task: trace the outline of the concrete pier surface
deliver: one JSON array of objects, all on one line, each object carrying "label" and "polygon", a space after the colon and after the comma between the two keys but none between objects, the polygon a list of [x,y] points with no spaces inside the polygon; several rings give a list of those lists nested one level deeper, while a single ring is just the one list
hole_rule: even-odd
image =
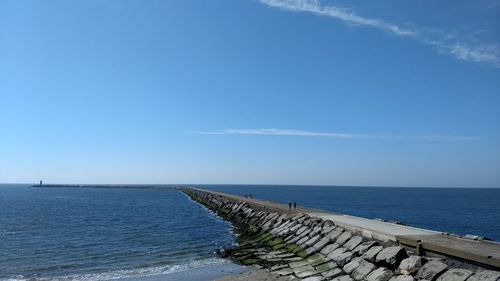
[{"label": "concrete pier surface", "polygon": [[364,236],[384,241],[397,241],[397,236],[430,235],[442,234],[440,232],[418,228],[386,222],[341,214],[321,210],[298,207],[300,208],[290,210],[288,205],[254,198],[248,198],[240,196],[219,192],[201,189],[198,190],[222,196],[231,200],[239,202],[247,202],[250,206],[254,206],[258,208],[283,213],[302,213],[327,220],[331,220],[337,224],[354,231],[361,231]]},{"label": "concrete pier surface", "polygon": [[[313,280],[387,280],[396,280],[437,280],[441,281],[452,280],[500,280],[500,242],[468,239],[435,231],[371,219],[300,207],[290,210],[288,205],[208,190],[193,188],[188,190],[201,203],[208,202],[210,206],[226,211],[233,219],[237,214],[239,220],[254,228],[260,229],[259,236],[251,241],[258,243],[267,242],[276,252],[257,255],[255,261],[262,257],[270,258],[264,264],[278,260],[292,261],[285,267],[275,265],[277,273],[290,274],[303,279],[307,274],[295,270],[295,266],[312,273]],[[320,269],[328,262],[330,275],[324,275]],[[239,255],[256,255],[246,250]],[[415,265],[417,260],[421,266]]]}]

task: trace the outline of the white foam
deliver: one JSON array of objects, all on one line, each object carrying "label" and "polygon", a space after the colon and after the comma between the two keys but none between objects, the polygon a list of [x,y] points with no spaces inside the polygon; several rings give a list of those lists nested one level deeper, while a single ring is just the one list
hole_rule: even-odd
[{"label": "white foam", "polygon": [[126,278],[143,277],[176,273],[183,272],[212,265],[227,263],[229,261],[219,258],[208,258],[210,259],[197,260],[184,264],[176,264],[156,267],[142,268],[123,270],[119,270],[100,273],[84,274],[78,274],[58,277],[42,278],[26,278],[19,276],[16,278],[0,279],[0,281],[30,281],[34,280],[43,281],[65,281],[72,280],[87,281],[110,280],[114,280]]}]

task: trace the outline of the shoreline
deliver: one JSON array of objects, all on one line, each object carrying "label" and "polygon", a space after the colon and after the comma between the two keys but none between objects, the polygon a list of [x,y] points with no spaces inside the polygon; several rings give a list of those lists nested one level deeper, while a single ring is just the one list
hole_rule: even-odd
[{"label": "shoreline", "polygon": [[227,277],[236,276],[241,273],[248,271],[249,268],[237,264],[228,259],[224,259],[221,263],[208,264],[198,267],[190,268],[186,270],[175,272],[171,272],[160,274],[126,277],[115,279],[121,281],[168,281],[172,280],[197,281],[216,280]]},{"label": "shoreline", "polygon": [[265,269],[261,269],[253,267],[249,267],[245,271],[222,277],[215,279],[211,281],[264,281],[268,280],[283,281],[287,281],[292,279],[290,277],[280,276],[277,274],[272,273]]}]

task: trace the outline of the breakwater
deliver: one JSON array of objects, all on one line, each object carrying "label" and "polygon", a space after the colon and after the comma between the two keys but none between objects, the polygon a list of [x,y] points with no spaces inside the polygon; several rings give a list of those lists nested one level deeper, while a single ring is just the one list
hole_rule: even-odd
[{"label": "breakwater", "polygon": [[357,280],[380,281],[403,281],[420,280],[459,281],[498,280],[500,276],[498,269],[499,246],[497,242],[479,241],[447,236],[437,232],[342,215],[307,209],[289,210],[287,206],[221,193],[197,189],[184,189],[185,193],[235,225],[239,233],[239,246],[222,253],[246,265],[256,265],[266,268],[279,275],[289,276],[305,280],[329,280],[344,281]]}]

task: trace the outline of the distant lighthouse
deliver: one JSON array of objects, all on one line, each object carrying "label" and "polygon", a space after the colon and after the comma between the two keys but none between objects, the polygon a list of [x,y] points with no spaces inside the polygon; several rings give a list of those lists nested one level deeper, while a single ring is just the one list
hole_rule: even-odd
[{"label": "distant lighthouse", "polygon": [[43,181],[41,180],[40,179],[39,186],[41,187],[43,185]]}]

